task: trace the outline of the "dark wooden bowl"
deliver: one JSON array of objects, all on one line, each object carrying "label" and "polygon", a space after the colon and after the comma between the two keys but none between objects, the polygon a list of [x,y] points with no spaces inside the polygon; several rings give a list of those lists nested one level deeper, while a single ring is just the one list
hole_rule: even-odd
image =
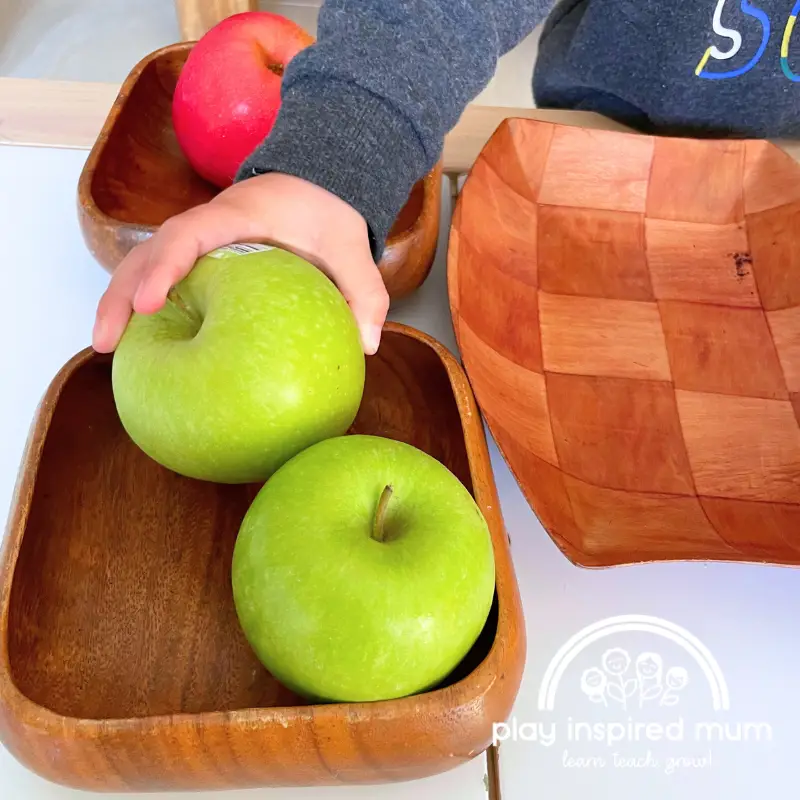
[{"label": "dark wooden bowl", "polygon": [[413,329],[389,323],[379,355],[369,358],[364,400],[352,431],[382,435],[414,444],[445,463],[470,488],[490,526],[496,561],[496,601],[482,636],[456,671],[436,690],[395,701],[309,706],[276,682],[257,661],[238,626],[230,583],[232,550],[241,520],[258,487],[216,485],[178,477],[147,458],[124,433],[115,409],[110,380],[111,359],[88,350],[76,355],[56,376],[41,404],[23,462],[2,557],[0,668],[0,732],[4,746],[25,765],[48,780],[84,789],[106,791],[195,789],[392,782],[428,776],[455,767],[484,751],[491,744],[492,724],[508,717],[520,684],[525,654],[525,636],[520,600],[478,410],[462,368],[440,344]]},{"label": "dark wooden bowl", "polygon": [[[180,149],[172,124],[171,107],[175,86],[193,42],[169,45],[145,57],[126,78],[83,168],[78,184],[78,212],[81,229],[89,250],[104,269],[111,272],[134,246],[150,237],[166,219],[211,199],[219,190],[199,176],[191,167]],[[379,267],[390,297],[394,300],[407,296],[424,282],[434,261],[439,236],[442,168],[440,164],[414,187],[391,229]]]},{"label": "dark wooden bowl", "polygon": [[707,141],[661,138],[515,119],[502,124],[484,148],[464,186],[453,221],[448,264],[450,302],[466,372],[494,437],[536,514],[565,554],[578,565],[601,566],[643,561],[690,559],[800,564],[800,166],[777,147],[762,141]]}]

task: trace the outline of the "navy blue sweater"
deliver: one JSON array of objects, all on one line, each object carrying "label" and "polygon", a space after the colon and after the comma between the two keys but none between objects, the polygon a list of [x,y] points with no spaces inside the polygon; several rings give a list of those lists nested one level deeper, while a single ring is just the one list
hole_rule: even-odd
[{"label": "navy blue sweater", "polygon": [[488,0],[326,0],[320,11],[317,43],[294,57],[284,76],[282,110],[270,136],[243,165],[237,179],[272,171],[290,173],[325,187],[355,207],[367,219],[375,257],[379,258],[389,229],[413,186],[439,159],[444,138],[468,104],[491,80],[499,58],[546,20],[533,80],[534,99],[539,107],[591,110],[649,133],[704,136],[797,137],[800,130],[800,31],[795,45],[792,35],[800,0],[687,0]]}]

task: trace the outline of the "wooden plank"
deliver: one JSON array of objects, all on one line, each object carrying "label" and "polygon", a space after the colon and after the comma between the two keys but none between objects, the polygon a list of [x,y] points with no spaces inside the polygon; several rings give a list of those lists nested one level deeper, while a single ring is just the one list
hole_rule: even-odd
[{"label": "wooden plank", "polygon": [[195,41],[199,39],[212,27],[227,17],[237,13],[258,10],[258,0],[174,0],[180,28],[183,41]]},{"label": "wooden plank", "polygon": [[0,144],[38,146],[89,150],[100,131],[105,118],[119,91],[117,84],[0,78]]},{"label": "wooden plank", "polygon": [[[28,79],[0,78],[0,144],[10,144],[85,149],[91,149],[119,89],[119,85],[106,83],[63,82]],[[583,124],[593,127],[607,126],[621,129],[597,115],[580,112],[552,111],[524,108],[471,105],[465,111],[458,123],[446,138],[443,156],[445,171],[454,174],[466,172],[494,130],[506,117],[529,117],[570,124]]]},{"label": "wooden plank", "polygon": [[[0,78],[0,144],[90,149],[119,90],[117,84],[49,81],[30,79]],[[468,106],[458,123],[445,139],[443,155],[444,169],[448,174],[460,174],[468,171],[481,149],[500,123],[507,118],[532,118],[599,129],[626,130],[621,126],[593,113],[526,108],[485,106],[474,104]],[[796,160],[800,161],[800,141],[775,142]]]},{"label": "wooden plank", "polygon": [[587,112],[508,107],[485,106],[473,104],[466,108],[458,123],[445,139],[444,150],[444,167],[446,172],[459,174],[467,172],[490,137],[505,118],[526,118],[571,125],[578,125],[590,128],[625,131],[625,127],[596,114]]}]

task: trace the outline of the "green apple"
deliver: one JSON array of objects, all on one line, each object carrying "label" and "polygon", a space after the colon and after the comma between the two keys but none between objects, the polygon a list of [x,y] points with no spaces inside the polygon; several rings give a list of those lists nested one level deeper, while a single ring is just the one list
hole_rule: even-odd
[{"label": "green apple", "polygon": [[467,488],[442,463],[408,444],[377,436],[347,435],[318,443],[288,461],[262,487],[245,516],[235,546],[232,569],[233,598],[242,629],[259,660],[283,684],[299,694],[320,702],[355,702],[397,698],[429,689],[445,678],[467,654],[485,625],[494,596],[495,576],[493,549],[487,523]]},{"label": "green apple", "polygon": [[174,288],[166,305],[154,314],[132,316],[115,352],[112,370],[113,392],[120,420],[132,440],[155,461],[181,475],[221,483],[262,482],[293,455],[321,440],[345,433],[356,416],[364,388],[365,360],[355,319],[344,298],[328,277],[307,261],[275,247],[239,246],[220,250],[199,259],[189,275]]}]

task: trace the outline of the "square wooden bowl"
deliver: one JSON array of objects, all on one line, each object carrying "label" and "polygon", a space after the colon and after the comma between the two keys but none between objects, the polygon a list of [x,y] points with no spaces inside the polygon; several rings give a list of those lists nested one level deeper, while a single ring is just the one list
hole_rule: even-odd
[{"label": "square wooden bowl", "polygon": [[492,724],[508,717],[520,684],[525,654],[525,635],[520,601],[479,414],[464,372],[445,348],[419,331],[389,323],[379,355],[369,358],[364,399],[352,431],[382,435],[414,444],[445,463],[472,491],[490,526],[496,562],[496,600],[483,634],[460,666],[435,690],[398,700],[370,703],[309,705],[276,682],[258,662],[239,628],[229,583],[232,551],[240,522],[258,487],[217,485],[183,478],[155,464],[130,441],[117,417],[110,380],[111,358],[88,350],[78,353],[56,376],[40,405],[23,461],[2,556],[0,595],[0,737],[11,753],[34,772],[57,783],[98,791],[149,791],[392,782],[423,777],[453,768],[485,750],[491,744]]},{"label": "square wooden bowl", "polygon": [[[110,273],[134,246],[150,237],[166,219],[212,199],[219,190],[199,176],[188,163],[179,146],[172,123],[172,98],[179,74],[194,43],[186,42],[165,47],[145,57],[126,78],[82,170],[78,188],[78,207],[80,226],[87,244],[95,259]],[[440,163],[413,188],[389,235],[379,267],[390,296],[394,301],[410,294],[424,282],[434,261],[439,236],[442,170]]]}]

